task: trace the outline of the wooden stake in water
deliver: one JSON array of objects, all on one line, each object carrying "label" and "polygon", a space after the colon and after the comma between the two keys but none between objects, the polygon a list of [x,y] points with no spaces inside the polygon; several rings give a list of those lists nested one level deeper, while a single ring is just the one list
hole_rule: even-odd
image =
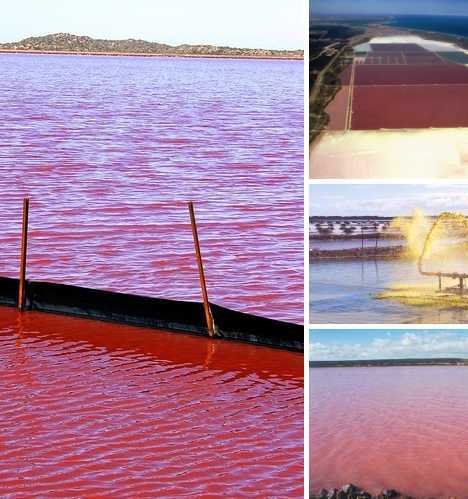
[{"label": "wooden stake in water", "polygon": [[193,203],[189,202],[188,204],[191,222],[192,233],[193,237],[198,267],[200,284],[202,293],[204,310],[209,337],[214,337],[214,322],[210,307],[203,264],[198,235],[198,233]]},{"label": "wooden stake in water", "polygon": [[27,253],[28,226],[29,208],[29,198],[24,198],[23,203],[22,237],[21,239],[20,262],[19,286],[18,307],[19,311],[22,312],[25,306],[26,286],[26,275]]}]

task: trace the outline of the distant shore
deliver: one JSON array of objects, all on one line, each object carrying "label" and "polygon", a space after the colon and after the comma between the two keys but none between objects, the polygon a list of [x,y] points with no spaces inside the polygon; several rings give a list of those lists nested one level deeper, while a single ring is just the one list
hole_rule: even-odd
[{"label": "distant shore", "polygon": [[46,35],[29,37],[16,42],[0,43],[0,53],[47,55],[115,56],[138,57],[169,57],[202,58],[259,59],[270,59],[303,60],[305,52],[298,50],[256,49],[209,45],[196,45],[184,44],[175,46],[162,43],[133,39],[118,40],[98,39],[83,35],[76,35],[68,33],[55,33]]},{"label": "distant shore", "polygon": [[404,258],[406,249],[402,244],[401,246],[387,246],[381,247],[369,246],[344,249],[327,250],[325,249],[311,249],[309,252],[309,257],[310,261],[321,260],[331,260],[354,259],[400,259]]},{"label": "distant shore", "polygon": [[367,232],[363,234],[360,232],[355,232],[350,234],[320,233],[309,234],[309,241],[341,241],[368,239],[391,240],[405,240],[404,235],[399,233],[371,232]]},{"label": "distant shore", "polygon": [[89,56],[102,56],[115,57],[119,56],[134,57],[159,58],[201,58],[224,59],[238,59],[269,60],[294,60],[303,61],[303,55],[299,56],[291,55],[253,55],[207,54],[191,54],[169,53],[150,53],[128,52],[101,52],[79,51],[34,50],[12,49],[6,49],[0,48],[0,54],[18,54],[41,55],[66,55]]},{"label": "distant shore", "polygon": [[388,359],[362,360],[344,360],[322,361],[309,361],[309,368],[325,368],[348,367],[399,367],[430,366],[468,366],[468,359],[460,358],[430,358],[414,359],[409,358],[405,359]]}]

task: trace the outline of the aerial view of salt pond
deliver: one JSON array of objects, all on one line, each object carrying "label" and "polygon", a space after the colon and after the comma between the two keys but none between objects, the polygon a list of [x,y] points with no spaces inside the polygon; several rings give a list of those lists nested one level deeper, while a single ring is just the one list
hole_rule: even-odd
[{"label": "aerial view of salt pond", "polygon": [[464,185],[425,185],[373,184],[331,185],[310,185],[310,216],[309,220],[310,298],[309,306],[311,323],[427,323],[466,323],[468,319],[468,291],[466,287],[468,275],[467,241],[468,237],[468,200]]},{"label": "aerial view of salt pond", "polygon": [[466,478],[466,462],[468,458],[467,434],[465,421],[468,408],[468,330],[417,329],[344,330],[310,330],[310,431],[310,492],[312,498],[336,497],[359,498],[364,497],[463,498],[468,496],[468,486]]},{"label": "aerial view of salt pond", "polygon": [[210,0],[70,2],[24,0],[6,7],[0,43],[1,88],[0,169],[2,261],[0,271],[0,423],[1,433],[0,497],[303,497],[303,216],[304,84],[300,2],[259,1],[252,5],[244,0],[218,10]]},{"label": "aerial view of salt pond", "polygon": [[[466,178],[468,174],[468,106],[468,31],[460,33],[461,19],[467,24],[467,18],[456,16],[350,16],[325,15],[312,17],[310,37],[311,57],[311,123],[310,178]],[[316,1],[317,5],[323,7],[324,2]],[[437,29],[440,18],[441,26]]]}]

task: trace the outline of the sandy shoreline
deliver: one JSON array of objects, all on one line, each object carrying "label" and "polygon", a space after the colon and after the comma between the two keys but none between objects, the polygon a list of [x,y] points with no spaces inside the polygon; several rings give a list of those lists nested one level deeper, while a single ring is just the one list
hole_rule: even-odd
[{"label": "sandy shoreline", "polygon": [[247,55],[209,54],[188,54],[168,53],[164,54],[150,53],[111,52],[99,52],[77,51],[59,51],[6,49],[0,49],[0,54],[15,54],[38,55],[62,55],[97,56],[105,56],[112,57],[121,56],[129,57],[178,58],[201,58],[224,59],[239,59],[270,60],[291,60],[304,61],[304,56],[270,56],[266,55],[262,56]]}]

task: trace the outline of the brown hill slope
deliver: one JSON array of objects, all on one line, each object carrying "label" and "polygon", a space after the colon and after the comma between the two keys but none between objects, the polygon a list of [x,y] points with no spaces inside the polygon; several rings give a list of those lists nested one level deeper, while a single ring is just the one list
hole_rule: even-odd
[{"label": "brown hill slope", "polygon": [[9,51],[87,53],[125,54],[198,56],[251,57],[294,58],[303,58],[303,51],[299,50],[290,51],[284,50],[255,49],[224,47],[205,45],[190,45],[186,44],[175,46],[135,39],[117,40],[94,39],[88,36],[81,36],[64,33],[57,33],[43,36],[31,37],[15,42],[0,44],[0,50]]}]

